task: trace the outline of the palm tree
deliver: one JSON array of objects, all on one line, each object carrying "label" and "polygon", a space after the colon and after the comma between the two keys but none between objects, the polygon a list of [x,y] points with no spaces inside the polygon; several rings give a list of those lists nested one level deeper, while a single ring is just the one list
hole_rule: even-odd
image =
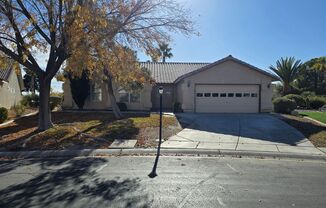
[{"label": "palm tree", "polygon": [[285,58],[286,59],[282,58],[276,62],[276,66],[275,68],[272,64],[269,68],[275,73],[279,76],[283,85],[283,94],[285,94],[285,95],[289,93],[291,89],[291,85],[293,81],[297,78],[302,67],[302,65],[301,60],[295,60],[295,58],[293,57],[287,57]]},{"label": "palm tree", "polygon": [[172,58],[173,56],[173,54],[171,52],[172,48],[170,48],[168,44],[164,43],[160,44],[159,43],[159,48],[162,59],[162,62],[165,63],[167,57],[168,58]]}]

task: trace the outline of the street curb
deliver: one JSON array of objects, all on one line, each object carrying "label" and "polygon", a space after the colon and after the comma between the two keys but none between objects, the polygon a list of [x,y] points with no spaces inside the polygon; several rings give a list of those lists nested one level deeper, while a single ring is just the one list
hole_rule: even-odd
[{"label": "street curb", "polygon": [[38,111],[36,111],[22,116],[20,116],[16,118],[12,119],[0,124],[0,127],[2,127],[12,123],[22,118],[34,115],[38,113]]},{"label": "street curb", "polygon": [[315,119],[311,118],[307,116],[305,116],[303,117],[309,120],[314,122],[323,127],[326,127],[326,124],[323,123]]},{"label": "street curb", "polygon": [[[140,155],[155,155],[157,150],[155,149],[142,149],[95,149],[73,150],[58,150],[36,151],[5,152],[0,152],[0,157],[5,158],[12,158],[16,159],[23,158],[45,158],[68,157],[83,157],[112,156]],[[161,149],[161,155],[171,155],[183,156],[181,155],[190,156],[229,156],[241,158],[242,157],[269,158],[275,158],[273,159],[282,158],[296,159],[309,160],[319,160],[326,161],[326,155],[315,155],[301,154],[285,153],[246,151],[238,151],[220,150],[198,149]]]}]

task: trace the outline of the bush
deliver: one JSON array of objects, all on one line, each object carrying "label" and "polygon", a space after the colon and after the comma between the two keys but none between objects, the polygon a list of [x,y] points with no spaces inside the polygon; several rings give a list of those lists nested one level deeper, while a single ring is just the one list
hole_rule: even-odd
[{"label": "bush", "polygon": [[57,97],[54,96],[50,97],[49,101],[50,103],[50,109],[53,110],[54,110],[54,108],[60,105],[61,105],[62,101],[62,98],[61,97]]},{"label": "bush", "polygon": [[289,94],[283,97],[291,100],[294,100],[295,101],[297,106],[305,108],[306,107],[307,107],[306,99],[303,97],[299,95],[293,94]]},{"label": "bush", "polygon": [[20,116],[24,114],[22,113],[24,113],[26,108],[25,106],[21,104],[18,104],[13,106],[12,105],[11,110],[12,110],[14,111],[16,116]]},{"label": "bush", "polygon": [[316,96],[312,96],[314,97],[310,97],[306,98],[308,99],[308,101],[310,108],[317,109],[321,108],[324,105],[326,105],[326,98],[324,97]]},{"label": "bush", "polygon": [[23,96],[22,101],[21,99],[21,104],[27,107],[35,107],[35,108],[39,106],[39,96],[35,94],[34,95],[32,94],[28,95]]},{"label": "bush", "polygon": [[292,111],[296,109],[296,102],[290,99],[286,99],[288,98],[280,97],[282,98],[277,98],[273,101],[274,107],[274,111],[277,113],[283,113],[290,114]]},{"label": "bush", "polygon": [[182,113],[183,112],[181,103],[177,102],[175,102],[173,106],[173,109],[174,113]]},{"label": "bush", "polygon": [[3,123],[6,119],[7,121],[8,115],[8,110],[6,108],[2,107],[0,107],[0,123]]},{"label": "bush", "polygon": [[307,97],[316,96],[315,92],[311,91],[305,91],[301,93],[301,96],[307,98]]},{"label": "bush", "polygon": [[121,112],[122,111],[127,111],[127,105],[125,103],[119,102],[117,104]]}]

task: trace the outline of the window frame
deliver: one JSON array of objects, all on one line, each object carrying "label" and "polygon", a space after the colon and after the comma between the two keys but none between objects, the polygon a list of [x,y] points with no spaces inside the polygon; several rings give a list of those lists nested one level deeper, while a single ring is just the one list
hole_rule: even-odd
[{"label": "window frame", "polygon": [[[139,92],[128,92],[124,90],[120,90],[118,93],[119,97],[119,102],[130,104],[137,104],[141,103],[141,93]],[[135,102],[130,100],[133,100],[130,98],[134,95],[131,94],[135,94],[139,95],[139,101]],[[127,101],[122,101],[121,99],[123,93],[123,96],[127,95]]]},{"label": "window frame", "polygon": [[[89,95],[91,103],[92,102],[102,102],[102,85],[95,82],[96,83],[92,83],[90,87],[90,95]],[[98,96],[95,96],[96,95]]]},{"label": "window frame", "polygon": [[235,93],[235,97],[240,98],[242,97],[242,93]]},{"label": "window frame", "polygon": [[[254,98],[258,97],[258,93],[250,93],[250,97]],[[253,95],[254,95],[254,96],[253,97]]]},{"label": "window frame", "polygon": [[243,97],[251,97],[251,94],[249,93],[243,93]]},{"label": "window frame", "polygon": [[211,93],[204,93],[204,97],[211,97]]},{"label": "window frame", "polygon": [[[200,97],[204,97],[204,93],[196,93],[196,97]],[[201,96],[199,96],[199,95],[200,95]]]}]

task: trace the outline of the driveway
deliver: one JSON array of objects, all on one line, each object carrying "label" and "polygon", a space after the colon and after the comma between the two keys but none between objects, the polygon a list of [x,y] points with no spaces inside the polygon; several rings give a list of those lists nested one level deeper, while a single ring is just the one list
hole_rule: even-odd
[{"label": "driveway", "polygon": [[204,114],[185,113],[177,115],[179,121],[184,128],[181,132],[171,137],[161,145],[164,148],[187,148],[210,149],[239,150],[237,151],[260,151],[283,152],[298,153],[319,154],[323,154],[321,151],[314,147],[312,143],[301,133],[276,117],[269,114]]}]

